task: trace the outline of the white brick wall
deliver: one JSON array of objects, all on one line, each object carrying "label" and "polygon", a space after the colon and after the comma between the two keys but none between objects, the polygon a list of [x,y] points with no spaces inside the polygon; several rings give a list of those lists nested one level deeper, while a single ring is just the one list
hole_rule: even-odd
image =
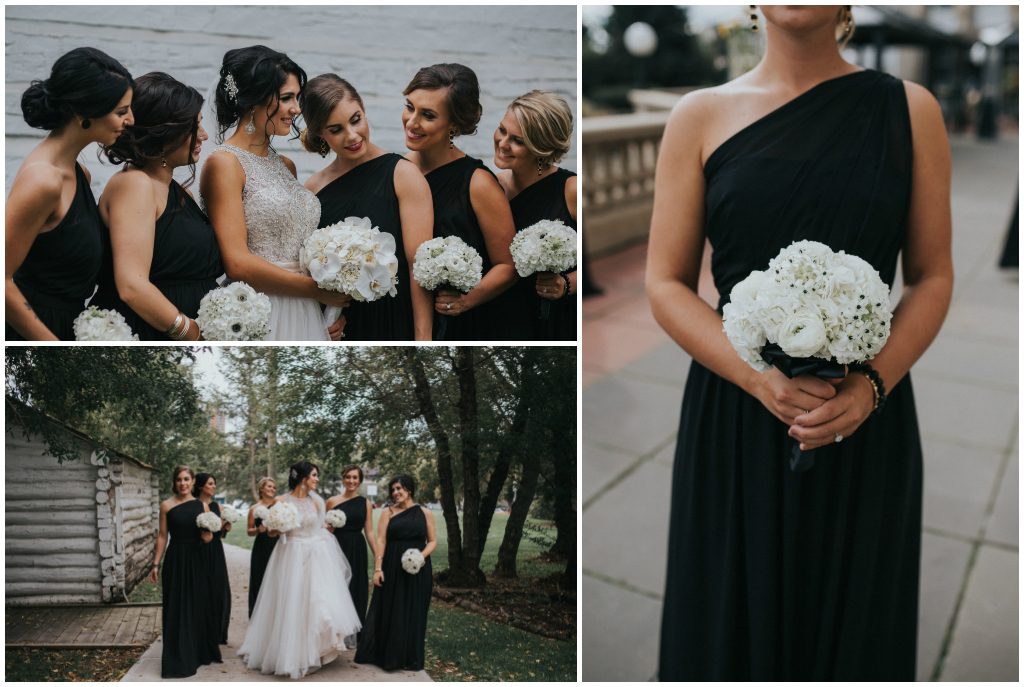
[{"label": "white brick wall", "polygon": [[[576,6],[329,6],[301,7],[183,6],[179,7],[103,6],[7,6],[5,26],[6,54],[6,191],[23,159],[44,133],[24,124],[19,99],[31,80],[46,78],[53,63],[64,52],[83,45],[95,46],[119,60],[135,75],[162,70],[206,94],[216,78],[225,50],[260,43],[289,54],[311,77],[332,70],[352,82],[364,99],[374,142],[393,152],[405,153],[401,128],[402,90],[419,67],[440,62],[459,62],[471,67],[479,75],[484,113],[476,136],[460,138],[460,146],[471,155],[492,163],[491,135],[511,99],[535,87],[559,92],[576,111]],[[300,181],[323,166],[324,160],[301,149],[299,143],[278,138],[274,146],[297,163]],[[116,167],[98,162],[94,149],[87,149],[80,158],[92,173],[96,196]],[[563,163],[568,169],[578,170],[575,145]]]}]

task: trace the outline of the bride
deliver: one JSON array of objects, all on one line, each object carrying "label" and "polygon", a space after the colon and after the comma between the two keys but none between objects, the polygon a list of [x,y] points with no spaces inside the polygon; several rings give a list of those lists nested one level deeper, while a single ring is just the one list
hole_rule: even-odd
[{"label": "bride", "polygon": [[295,128],[294,120],[300,113],[298,96],[307,79],[304,71],[284,54],[261,45],[227,51],[224,57],[214,99],[220,141],[229,129],[236,126],[234,133],[210,155],[202,170],[200,188],[205,207],[216,233],[228,278],[243,281],[271,298],[270,340],[298,341],[340,339],[344,324],[343,317],[326,328],[319,303],[343,307],[351,300],[343,294],[322,290],[299,266],[299,254],[303,241],[319,226],[320,204],[316,197],[297,181],[295,163],[277,153],[269,143],[273,135],[286,135]]},{"label": "bride", "polygon": [[325,508],[323,499],[315,492],[318,482],[318,468],[306,460],[291,466],[288,483],[291,493],[276,498],[275,503],[288,502],[299,512],[300,527],[281,534],[269,561],[244,640],[237,653],[248,668],[295,678],[302,677],[336,658],[345,648],[345,637],[356,633],[362,627],[347,586],[353,573],[336,540],[325,528]]}]

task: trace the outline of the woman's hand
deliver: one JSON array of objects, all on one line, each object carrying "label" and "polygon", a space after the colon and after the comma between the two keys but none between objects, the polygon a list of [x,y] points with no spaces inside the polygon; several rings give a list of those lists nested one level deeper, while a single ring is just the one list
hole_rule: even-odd
[{"label": "woman's hand", "polygon": [[373,583],[375,587],[382,587],[384,580],[384,576],[382,570],[378,570],[374,572],[373,579]]},{"label": "woman's hand", "polygon": [[874,410],[874,391],[871,384],[863,374],[855,373],[844,378],[837,386],[838,392],[834,397],[808,413],[796,417],[793,425],[790,429],[789,435],[800,442],[800,450],[809,451],[835,442],[836,434],[846,438],[852,435]]},{"label": "woman's hand", "polygon": [[222,528],[225,533],[230,532],[232,527],[230,522],[226,521],[227,520],[222,520]]},{"label": "woman's hand", "polygon": [[456,291],[444,289],[439,289],[436,294],[434,308],[437,313],[444,315],[457,316],[473,308],[473,306],[466,297],[466,295]]},{"label": "woman's hand", "polygon": [[770,412],[786,425],[793,425],[796,417],[817,409],[824,403],[837,395],[835,387],[831,384],[814,376],[802,375],[791,379],[777,369],[773,367],[757,376],[756,386],[753,394]]},{"label": "woman's hand", "polygon": [[277,537],[281,534],[279,530],[270,529],[266,530],[266,531],[269,537]]},{"label": "woman's hand", "polygon": [[535,287],[537,295],[548,300],[560,300],[566,292],[570,284],[568,278],[557,273],[549,272],[538,272],[537,274]]},{"label": "woman's hand", "polygon": [[266,526],[261,524],[256,528],[258,533],[267,533],[267,530],[268,531]]},{"label": "woman's hand", "polygon": [[210,543],[213,539],[213,533],[208,530],[202,529],[200,531],[200,539],[205,543]]},{"label": "woman's hand", "polygon": [[150,582],[154,584],[158,582],[158,577],[159,569],[157,565],[153,565],[147,578]]},{"label": "woman's hand", "polygon": [[347,322],[346,318],[343,313],[336,321],[329,326],[327,330],[331,340],[337,341],[344,338],[344,328]]},{"label": "woman's hand", "polygon": [[326,526],[327,531],[333,534],[335,530],[334,531],[334,527],[328,524],[324,526]]},{"label": "woman's hand", "polygon": [[317,288],[315,299],[320,302],[328,306],[333,306],[343,308],[351,304],[352,299],[349,295],[338,292]]}]

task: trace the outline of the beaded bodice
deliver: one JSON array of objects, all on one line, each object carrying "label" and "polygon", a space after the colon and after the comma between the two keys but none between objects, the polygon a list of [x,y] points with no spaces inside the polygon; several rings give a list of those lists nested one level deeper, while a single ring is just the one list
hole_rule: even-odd
[{"label": "beaded bodice", "polygon": [[275,151],[270,149],[266,158],[228,144],[222,144],[213,151],[225,150],[234,155],[241,165],[245,175],[242,197],[247,233],[248,248],[252,253],[272,262],[298,262],[301,247],[306,238],[318,227],[320,216],[320,204],[316,196],[298,182]]},{"label": "beaded bodice", "polygon": [[301,523],[299,527],[287,533],[289,537],[302,539],[326,533],[324,526],[325,512],[323,499],[317,493],[311,493],[305,498],[297,498],[288,493],[284,499],[296,508]]}]

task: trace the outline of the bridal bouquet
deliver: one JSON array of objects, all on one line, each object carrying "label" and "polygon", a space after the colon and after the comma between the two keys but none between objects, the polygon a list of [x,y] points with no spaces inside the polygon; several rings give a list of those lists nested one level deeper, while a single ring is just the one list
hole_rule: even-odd
[{"label": "bridal bouquet", "polygon": [[[421,243],[414,256],[413,277],[425,290],[432,291],[447,289],[467,293],[479,283],[482,277],[482,259],[479,253],[459,237],[452,236],[434,238]],[[448,317],[442,315],[437,321],[436,339],[443,339]]]},{"label": "bridal bouquet", "polygon": [[325,523],[336,529],[344,527],[347,521],[347,515],[341,510],[332,509],[326,513]]},{"label": "bridal bouquet", "polygon": [[280,502],[271,507],[268,514],[263,523],[268,529],[275,530],[283,533],[298,528],[300,524],[300,520],[299,515],[295,507],[288,503]]},{"label": "bridal bouquet", "polygon": [[80,313],[73,324],[76,341],[125,341],[138,340],[138,336],[134,334],[123,316],[116,311],[91,306]]},{"label": "bridal bouquet", "polygon": [[265,505],[259,504],[253,507],[253,514],[255,519],[259,519],[265,523],[269,515],[269,508]]},{"label": "bridal bouquet", "polygon": [[269,335],[270,329],[269,325],[271,309],[270,299],[244,282],[234,282],[229,285],[211,290],[201,300],[196,319],[205,340],[212,341],[230,341],[263,340]]},{"label": "bridal bouquet", "polygon": [[196,521],[196,525],[201,529],[205,529],[213,533],[219,532],[221,528],[221,518],[215,513],[211,511],[206,511],[197,516]]},{"label": "bridal bouquet", "polygon": [[[396,246],[393,235],[373,227],[370,218],[349,217],[342,221],[317,230],[306,239],[300,254],[300,262],[309,272],[320,288],[349,295],[356,301],[374,301],[387,295],[397,296],[398,259],[395,254]],[[325,318],[329,323],[338,319],[341,309],[331,306],[325,311]]]},{"label": "bridal bouquet", "polygon": [[[723,307],[723,328],[731,344],[743,360],[759,372],[774,366],[791,378],[803,374],[811,374],[826,379],[844,377],[846,364],[868,361],[875,357],[888,340],[892,316],[889,289],[876,270],[862,258],[840,251],[835,253],[826,245],[812,241],[798,241],[785,248],[769,262],[767,271],[755,271],[733,287],[729,302]],[[810,452],[796,452],[791,459],[791,469],[806,469],[814,464]]]},{"label": "bridal bouquet", "polygon": [[405,551],[401,558],[401,565],[404,570],[411,575],[417,574],[425,564],[425,559],[422,553],[419,549],[412,548]]},{"label": "bridal bouquet", "polygon": [[243,517],[240,512],[232,506],[226,504],[221,506],[221,518],[225,521],[233,525]]},{"label": "bridal bouquet", "polygon": [[[577,263],[577,232],[558,220],[542,220],[517,233],[511,242],[510,249],[516,270],[522,278],[538,272],[546,272],[561,273],[575,268]],[[546,319],[550,311],[550,301],[544,299],[541,306],[541,319]]]}]

